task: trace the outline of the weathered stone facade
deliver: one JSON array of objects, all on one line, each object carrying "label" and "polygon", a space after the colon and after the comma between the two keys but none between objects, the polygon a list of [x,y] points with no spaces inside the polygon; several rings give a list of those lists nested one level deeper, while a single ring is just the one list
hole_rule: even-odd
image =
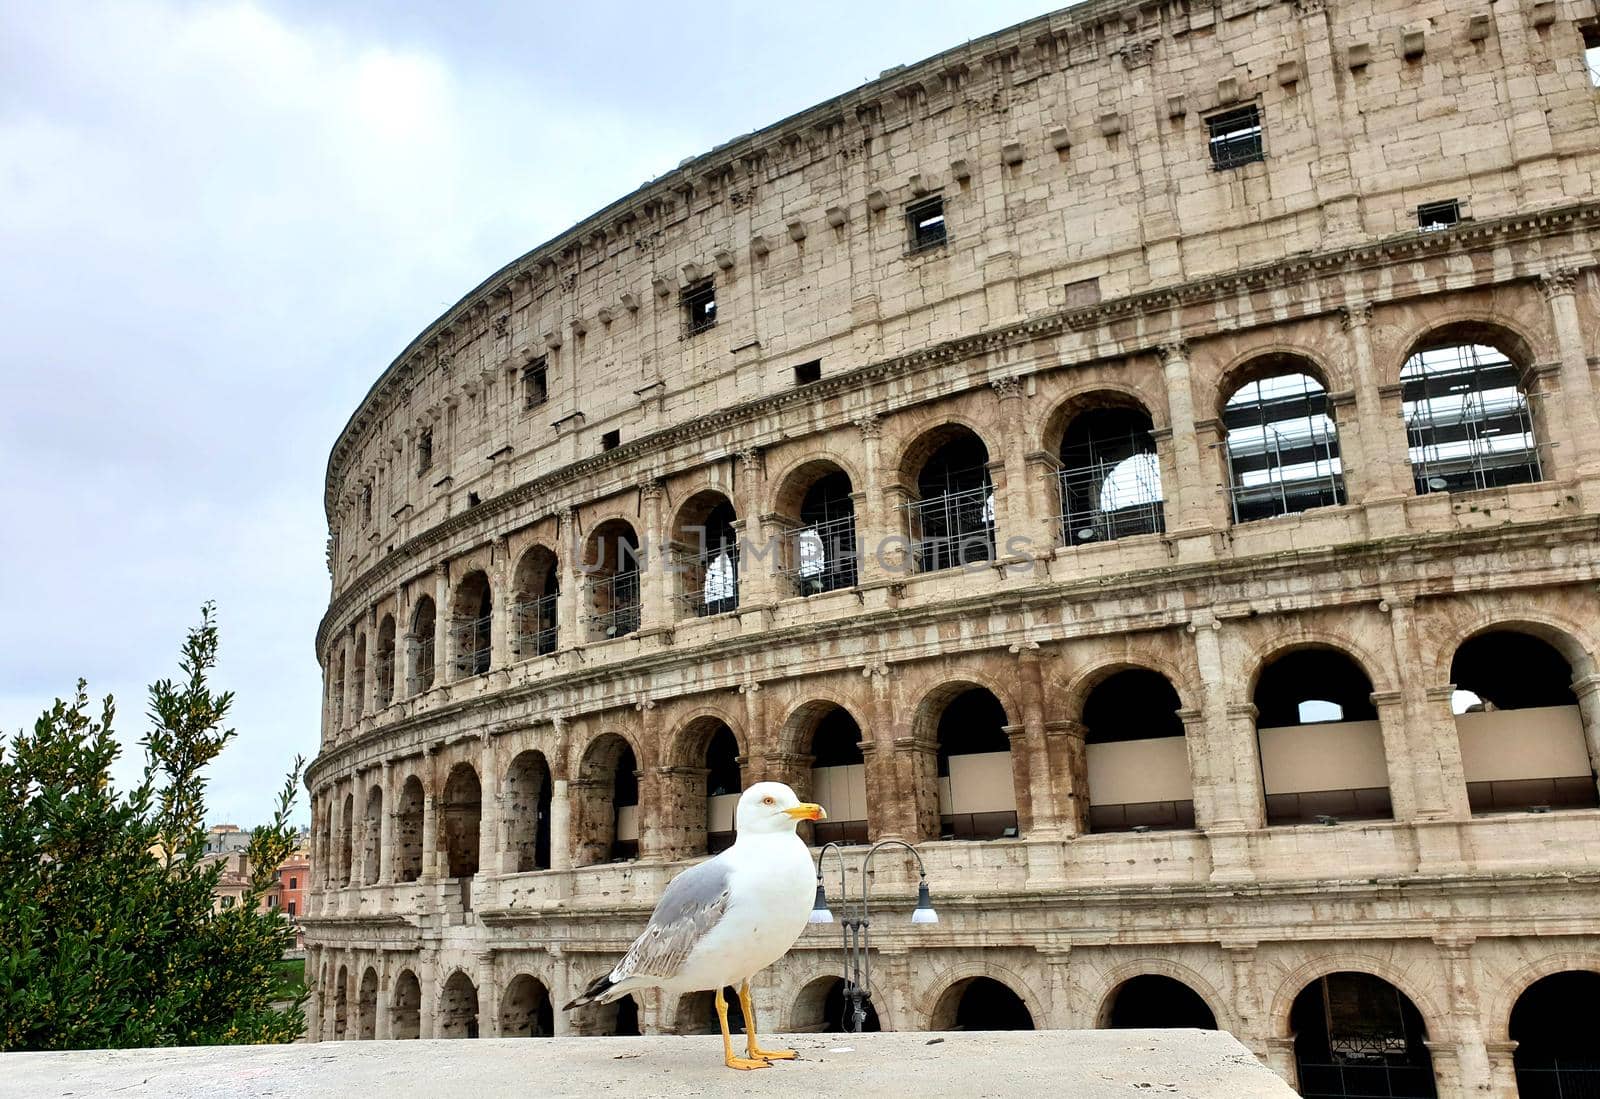
[{"label": "weathered stone facade", "polygon": [[[719,788],[774,777],[807,794],[836,765],[866,789],[861,831],[921,841],[942,922],[901,927],[915,878],[896,866],[877,874],[888,915],[875,921],[874,1010],[891,1029],[952,1026],[970,977],[1002,981],[1040,1027],[1108,1026],[1130,978],[1171,977],[1286,1079],[1297,1080],[1295,1001],[1327,974],[1366,973],[1399,991],[1440,1095],[1516,1094],[1512,1008],[1540,977],[1600,970],[1600,673],[1600,466],[1597,94],[1583,66],[1594,0],[1094,0],[922,62],[692,161],[497,272],[419,336],[379,379],[333,448],[326,485],[334,598],[316,638],[328,685],[322,751],[310,770],[315,879],[307,930],[314,1038],[610,1032],[617,1012],[550,1010],[616,959],[680,863],[716,843]],[[775,1029],[820,1025],[839,960],[836,928],[813,928],[757,991]],[[644,1032],[700,1027],[702,1008],[645,996],[636,1008]],[[645,568],[589,567],[618,536],[645,545]],[[779,550],[732,563],[707,528]],[[960,802],[977,759],[1011,786]],[[1171,734],[1115,727],[1136,711]]]}]

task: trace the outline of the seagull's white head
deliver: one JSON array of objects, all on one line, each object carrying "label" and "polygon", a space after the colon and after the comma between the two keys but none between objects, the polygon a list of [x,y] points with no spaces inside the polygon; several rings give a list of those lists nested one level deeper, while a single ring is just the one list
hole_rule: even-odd
[{"label": "seagull's white head", "polygon": [[738,835],[793,832],[801,820],[824,820],[827,814],[819,804],[801,802],[789,786],[776,782],[762,782],[753,785],[742,794],[736,809],[735,825]]}]

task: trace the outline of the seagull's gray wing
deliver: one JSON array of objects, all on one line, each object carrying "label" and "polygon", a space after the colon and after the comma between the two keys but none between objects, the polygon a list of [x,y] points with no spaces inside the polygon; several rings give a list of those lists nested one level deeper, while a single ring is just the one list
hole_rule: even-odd
[{"label": "seagull's gray wing", "polygon": [[683,871],[670,882],[644,930],[609,976],[614,984],[631,977],[670,979],[677,973],[683,962],[706,933],[722,919],[729,902],[731,872],[726,860],[720,856]]}]

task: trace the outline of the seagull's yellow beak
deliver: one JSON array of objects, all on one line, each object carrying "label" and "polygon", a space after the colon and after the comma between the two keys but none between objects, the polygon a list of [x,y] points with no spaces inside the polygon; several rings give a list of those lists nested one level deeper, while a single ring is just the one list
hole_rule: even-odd
[{"label": "seagull's yellow beak", "polygon": [[783,810],[788,815],[793,819],[814,821],[826,819],[826,813],[822,806],[814,803],[803,803]]}]

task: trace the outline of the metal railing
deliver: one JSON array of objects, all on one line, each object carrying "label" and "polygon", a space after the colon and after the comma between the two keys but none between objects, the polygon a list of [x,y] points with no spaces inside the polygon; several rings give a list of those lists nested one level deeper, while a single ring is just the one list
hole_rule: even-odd
[{"label": "metal railing", "polygon": [[1344,503],[1344,490],[1336,429],[1329,423],[1302,420],[1303,430],[1289,431],[1280,424],[1263,425],[1259,439],[1230,438],[1223,444],[1230,482],[1228,490],[1234,523],[1238,523],[1296,513],[1314,508]]},{"label": "metal railing", "polygon": [[415,646],[412,671],[413,691],[425,690],[432,686],[435,678],[435,641],[431,631],[428,636],[414,641]]},{"label": "metal railing", "polygon": [[638,572],[631,571],[589,581],[591,603],[597,609],[585,619],[602,639],[625,636],[638,630],[641,622],[640,593],[640,581]]},{"label": "metal railing", "polygon": [[1555,1056],[1531,1057],[1519,1052],[1516,1057],[1515,1072],[1519,1099],[1600,1099],[1600,1059],[1592,1055],[1563,1058]]},{"label": "metal railing", "polygon": [[1163,533],[1165,529],[1161,479],[1154,452],[1143,452],[1115,461],[1102,461],[1058,470],[1057,474],[1062,510],[1059,516],[1063,545],[1080,545],[1138,535]]},{"label": "metal railing", "polygon": [[917,571],[926,572],[991,560],[995,558],[994,497],[992,486],[986,483],[976,488],[952,492],[910,502],[905,505]]},{"label": "metal railing", "polygon": [[1508,359],[1491,349],[1468,346],[1416,355],[1401,373],[1402,407],[1408,438],[1408,451],[1417,493],[1461,491],[1541,481],[1542,469],[1527,398],[1520,388],[1517,368]]},{"label": "metal railing", "polygon": [[1314,1063],[1299,1061],[1297,1065],[1301,1099],[1434,1099],[1437,1095],[1433,1072],[1430,1066],[1414,1064],[1393,1064],[1386,1061]]},{"label": "metal railing", "polygon": [[512,611],[514,628],[513,635],[517,656],[522,657],[549,655],[555,652],[557,647],[557,605],[560,594],[552,594],[513,604]]},{"label": "metal railing", "polygon": [[731,542],[721,544],[694,556],[690,561],[685,573],[686,590],[678,598],[689,614],[700,618],[733,611],[739,606],[739,554],[737,545]]},{"label": "metal railing", "polygon": [[379,654],[375,662],[374,671],[376,679],[376,703],[379,708],[386,707],[392,703],[394,692],[394,672],[395,664],[393,651],[390,650]]},{"label": "metal railing", "polygon": [[807,526],[794,535],[792,549],[795,566],[782,571],[797,595],[808,596],[855,586],[858,581],[858,558],[855,535],[855,522],[853,514]]},{"label": "metal railing", "polygon": [[451,628],[452,647],[454,651],[454,670],[457,677],[483,675],[490,669],[492,615],[455,618]]}]

